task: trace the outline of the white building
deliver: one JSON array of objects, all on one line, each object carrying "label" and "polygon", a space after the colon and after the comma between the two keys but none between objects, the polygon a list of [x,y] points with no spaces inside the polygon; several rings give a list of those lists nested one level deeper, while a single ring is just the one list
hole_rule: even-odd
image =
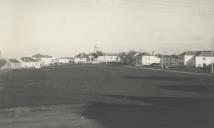
[{"label": "white building", "polygon": [[7,65],[8,69],[20,69],[24,68],[23,65],[19,60],[15,59],[10,59],[7,61]]},{"label": "white building", "polygon": [[46,55],[36,54],[37,55],[33,55],[32,58],[39,61],[41,64],[41,66],[48,66],[54,64],[54,59],[56,59],[51,56]]},{"label": "white building", "polygon": [[201,51],[186,51],[183,53],[179,55],[182,57],[184,66],[189,67],[195,67],[196,62],[195,58],[196,60],[196,55]]},{"label": "white building", "polygon": [[56,61],[57,63],[64,64],[68,64],[74,62],[74,59],[69,57],[63,57],[61,58],[57,58]]},{"label": "white building", "polygon": [[27,69],[32,69],[30,68],[35,69],[33,68],[37,69],[42,67],[41,66],[40,62],[30,57],[23,57],[19,59],[23,66],[23,67]]},{"label": "white building", "polygon": [[81,53],[77,55],[76,55],[74,59],[74,63],[76,64],[89,63],[89,59],[88,55],[85,54],[85,53]]},{"label": "white building", "polygon": [[108,63],[121,62],[121,61],[120,57],[116,54],[106,54],[102,56],[97,56],[99,57],[95,59],[96,62],[103,63]]},{"label": "white building", "polygon": [[200,53],[196,55],[196,60],[195,58],[196,62],[195,60],[196,63],[196,65],[195,63],[196,67],[207,67],[214,63],[214,57],[212,54],[211,56],[211,51],[204,51],[200,52]]},{"label": "white building", "polygon": [[88,59],[84,57],[84,58],[77,57],[76,56],[74,60],[75,64],[88,63]]},{"label": "white building", "polygon": [[135,55],[136,61],[136,66],[145,66],[153,64],[160,64],[161,59],[158,57],[154,55],[149,54],[149,53],[144,52],[142,53],[138,53]]}]

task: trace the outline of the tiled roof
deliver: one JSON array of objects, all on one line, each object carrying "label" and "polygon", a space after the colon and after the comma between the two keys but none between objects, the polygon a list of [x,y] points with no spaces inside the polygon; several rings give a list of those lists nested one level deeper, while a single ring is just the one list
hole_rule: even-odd
[{"label": "tiled roof", "polygon": [[196,55],[197,52],[200,52],[198,51],[186,51],[180,54],[181,55]]},{"label": "tiled roof", "polygon": [[15,59],[10,59],[8,60],[12,63],[21,63],[19,60]]},{"label": "tiled roof", "polygon": [[162,55],[162,57],[169,58],[178,58],[180,56],[176,55]]},{"label": "tiled roof", "polygon": [[21,61],[28,62],[37,62],[39,61],[32,59],[34,58],[28,57],[23,57],[19,59],[23,60]]},{"label": "tiled roof", "polygon": [[133,56],[150,56],[152,55],[146,52],[141,52],[143,53],[138,53]]},{"label": "tiled roof", "polygon": [[52,56],[46,55],[37,54],[32,56],[34,58],[52,58]]},{"label": "tiled roof", "polygon": [[104,56],[119,56],[119,54],[117,53],[104,53],[103,57]]},{"label": "tiled roof", "polygon": [[213,56],[211,52],[212,51],[201,51],[200,54],[199,52],[197,56],[207,56],[205,57]]}]

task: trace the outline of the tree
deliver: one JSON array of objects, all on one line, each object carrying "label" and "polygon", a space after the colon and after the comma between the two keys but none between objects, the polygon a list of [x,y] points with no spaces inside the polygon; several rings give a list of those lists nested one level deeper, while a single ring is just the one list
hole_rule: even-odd
[{"label": "tree", "polygon": [[105,54],[101,51],[97,51],[96,53],[91,53],[90,55],[94,57],[94,58],[98,58],[98,56],[103,56]]},{"label": "tree", "polygon": [[127,64],[126,57],[127,59],[127,54],[124,52],[120,52],[119,55],[120,59],[121,57],[121,61],[123,64]]},{"label": "tree", "polygon": [[126,56],[126,60],[125,58],[127,64],[130,65],[135,65],[136,62],[135,57],[134,55],[138,53],[135,51],[129,51]]},{"label": "tree", "polygon": [[85,53],[80,53],[76,55],[76,57],[81,58],[87,58],[89,56]]}]

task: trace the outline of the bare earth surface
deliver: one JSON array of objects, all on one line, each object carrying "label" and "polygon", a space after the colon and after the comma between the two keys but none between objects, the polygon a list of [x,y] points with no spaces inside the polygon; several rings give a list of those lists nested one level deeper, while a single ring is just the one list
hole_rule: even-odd
[{"label": "bare earth surface", "polygon": [[145,69],[129,68],[121,66],[111,65],[69,65],[67,66],[62,66],[46,68],[38,70],[26,70],[12,71],[0,73],[0,128],[144,128],[214,128],[214,76],[203,76],[197,75],[158,71]]}]

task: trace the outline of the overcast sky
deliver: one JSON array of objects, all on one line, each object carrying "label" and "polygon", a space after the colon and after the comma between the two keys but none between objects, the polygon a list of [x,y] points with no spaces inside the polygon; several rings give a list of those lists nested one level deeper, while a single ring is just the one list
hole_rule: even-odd
[{"label": "overcast sky", "polygon": [[163,52],[167,54],[181,52],[185,50],[209,50],[211,47],[211,42],[214,38],[214,0],[0,0],[0,49],[3,53],[3,57],[8,58],[27,56],[37,53],[48,54],[56,56],[72,56],[80,52],[92,52],[95,44],[104,52],[116,52],[133,50],[153,52],[153,50],[157,52]]}]

